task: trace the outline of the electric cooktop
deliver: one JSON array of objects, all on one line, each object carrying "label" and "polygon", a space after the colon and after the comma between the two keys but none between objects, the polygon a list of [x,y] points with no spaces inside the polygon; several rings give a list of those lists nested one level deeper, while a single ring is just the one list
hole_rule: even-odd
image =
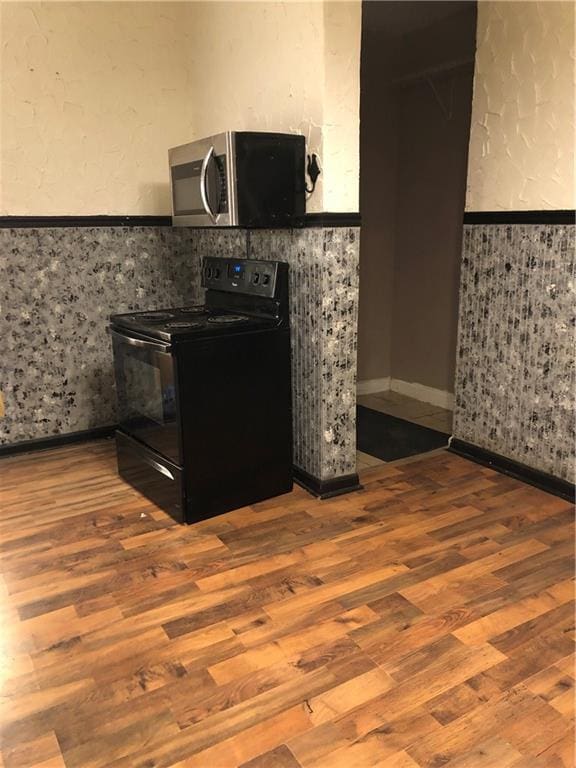
[{"label": "electric cooktop", "polygon": [[188,307],[164,309],[115,315],[111,317],[112,326],[122,328],[139,333],[145,336],[169,341],[197,336],[204,336],[230,332],[237,332],[272,326],[274,322],[268,317],[257,317],[238,313],[233,311],[211,308],[201,305]]}]

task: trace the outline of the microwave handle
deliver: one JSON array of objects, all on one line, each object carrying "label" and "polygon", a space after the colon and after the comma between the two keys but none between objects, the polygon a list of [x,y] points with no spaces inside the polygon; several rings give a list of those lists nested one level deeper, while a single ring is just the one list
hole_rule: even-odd
[{"label": "microwave handle", "polygon": [[129,336],[110,327],[109,333],[123,342],[131,346],[135,347],[151,349],[158,352],[166,353],[170,353],[171,349],[170,345],[155,342]]},{"label": "microwave handle", "polygon": [[206,155],[202,163],[200,179],[200,192],[203,205],[206,212],[210,217],[213,223],[216,223],[217,217],[213,212],[210,207],[208,200],[206,184],[207,172],[209,163],[214,154],[214,147],[211,146]]}]

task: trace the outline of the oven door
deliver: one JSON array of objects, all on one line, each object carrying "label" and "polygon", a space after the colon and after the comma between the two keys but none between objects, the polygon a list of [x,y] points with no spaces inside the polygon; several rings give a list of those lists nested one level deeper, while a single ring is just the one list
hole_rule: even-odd
[{"label": "oven door", "polygon": [[173,224],[188,226],[222,226],[234,224],[234,214],[233,191],[235,187],[232,171],[233,163],[232,157],[233,147],[231,133],[214,136],[169,150],[170,175],[173,218]]},{"label": "oven door", "polygon": [[115,377],[116,383],[119,425],[122,430],[177,464],[181,464],[180,441],[176,389],[175,359],[171,353],[170,345],[130,335],[112,327],[110,331],[113,342]]}]

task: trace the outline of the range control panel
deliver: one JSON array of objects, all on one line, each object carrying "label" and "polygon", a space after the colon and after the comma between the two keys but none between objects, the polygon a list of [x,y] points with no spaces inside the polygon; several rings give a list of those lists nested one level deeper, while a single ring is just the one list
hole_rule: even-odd
[{"label": "range control panel", "polygon": [[270,298],[275,296],[277,269],[277,263],[273,262],[254,260],[210,257],[204,259],[202,265],[202,286],[210,289]]}]

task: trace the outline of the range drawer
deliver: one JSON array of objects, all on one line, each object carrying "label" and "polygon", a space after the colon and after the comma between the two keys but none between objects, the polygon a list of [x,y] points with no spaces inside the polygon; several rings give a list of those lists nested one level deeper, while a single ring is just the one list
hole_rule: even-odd
[{"label": "range drawer", "polygon": [[116,431],[116,444],[118,468],[119,474],[133,487],[169,514],[179,522],[184,522],[183,476],[182,469],[168,460],[122,432]]}]

